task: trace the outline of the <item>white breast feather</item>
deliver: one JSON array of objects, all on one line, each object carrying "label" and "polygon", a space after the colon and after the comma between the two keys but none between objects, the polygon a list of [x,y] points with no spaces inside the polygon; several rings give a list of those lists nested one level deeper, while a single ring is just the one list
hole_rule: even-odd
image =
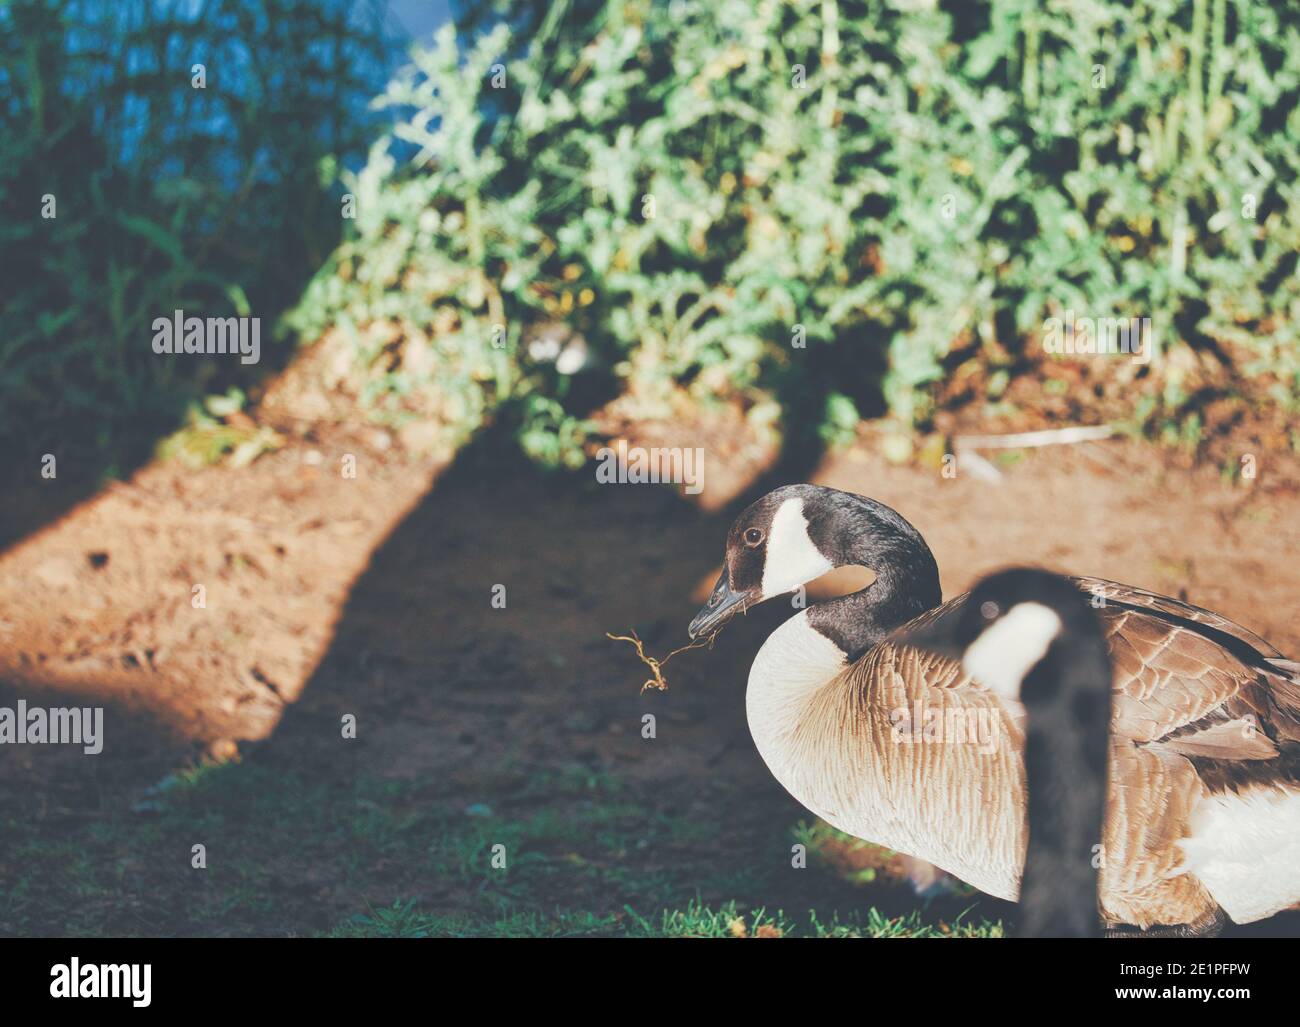
[{"label": "white breast feather", "polygon": [[1300,789],[1257,785],[1237,793],[1227,792],[1205,797],[1195,809],[1190,822],[1190,834],[1180,842],[1189,869],[1236,923],[1251,923],[1294,905],[1300,895]]}]

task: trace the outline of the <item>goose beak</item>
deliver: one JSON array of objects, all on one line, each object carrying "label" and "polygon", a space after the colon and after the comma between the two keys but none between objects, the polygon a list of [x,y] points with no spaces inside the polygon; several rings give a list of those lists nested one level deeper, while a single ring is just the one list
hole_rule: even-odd
[{"label": "goose beak", "polygon": [[746,593],[736,593],[731,590],[726,569],[724,568],[707,602],[695,616],[688,627],[688,635],[692,640],[709,635],[718,630],[736,613],[744,610],[747,603]]}]

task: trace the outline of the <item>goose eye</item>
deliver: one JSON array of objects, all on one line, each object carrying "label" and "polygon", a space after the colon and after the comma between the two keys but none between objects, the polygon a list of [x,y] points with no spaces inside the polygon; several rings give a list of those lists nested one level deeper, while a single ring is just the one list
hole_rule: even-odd
[{"label": "goose eye", "polygon": [[1001,611],[997,603],[990,601],[985,601],[980,608],[981,615],[987,620],[992,620],[998,617]]},{"label": "goose eye", "polygon": [[751,547],[755,547],[762,543],[764,537],[763,533],[760,529],[751,527],[744,532],[744,540],[747,545]]}]

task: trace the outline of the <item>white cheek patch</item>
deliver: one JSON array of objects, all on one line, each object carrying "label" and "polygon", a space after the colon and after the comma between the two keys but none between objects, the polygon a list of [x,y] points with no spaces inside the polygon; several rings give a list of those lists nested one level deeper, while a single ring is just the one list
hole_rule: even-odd
[{"label": "white cheek patch", "polygon": [[833,564],[816,548],[809,535],[807,521],[803,514],[803,499],[793,498],[783,502],[775,514],[768,535],[761,588],[763,599],[768,599],[791,591],[833,569]]},{"label": "white cheek patch", "polygon": [[1031,669],[1043,658],[1052,642],[1061,632],[1062,624],[1057,614],[1042,603],[1024,602],[1015,606],[980,635],[967,649],[963,658],[963,669],[976,681],[1005,698],[1019,701],[1022,682]]}]

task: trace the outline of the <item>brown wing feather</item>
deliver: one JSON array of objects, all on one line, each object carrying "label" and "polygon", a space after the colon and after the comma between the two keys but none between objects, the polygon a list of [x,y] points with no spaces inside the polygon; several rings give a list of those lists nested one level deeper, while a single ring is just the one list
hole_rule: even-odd
[{"label": "brown wing feather", "polygon": [[[1199,882],[1183,872],[1180,840],[1187,835],[1189,816],[1206,791],[1231,785],[1235,773],[1248,773],[1253,780],[1293,774],[1300,763],[1300,678],[1275,648],[1250,631],[1210,611],[1157,594],[1100,579],[1075,578],[1079,587],[1108,597],[1100,610],[1114,666],[1109,812],[1104,841],[1103,908],[1112,920],[1137,924],[1192,922],[1214,906]],[[951,661],[936,658],[923,665],[904,648],[887,641],[870,654],[876,675],[887,669],[894,680],[923,681],[928,701],[984,703],[997,700]],[[1000,850],[1024,840],[1014,811],[1022,811],[1023,767],[983,782],[984,822],[1002,836]],[[907,782],[929,792],[951,785],[953,772],[974,768],[935,767],[934,780]],[[963,594],[910,622],[903,632],[952,613],[967,599]],[[1010,734],[1018,748],[1024,743],[1018,729]]]},{"label": "brown wing feather", "polygon": [[1070,579],[1082,589],[1094,595],[1101,595],[1120,604],[1145,608],[1159,614],[1199,623],[1237,638],[1268,658],[1281,657],[1281,653],[1259,635],[1212,611],[1140,588],[1099,578],[1075,576]]},{"label": "brown wing feather", "polygon": [[[1083,590],[1106,597],[1106,605],[1097,611],[1103,620],[1114,667],[1115,707],[1112,730],[1138,744],[1160,742],[1187,755],[1258,761],[1278,754],[1277,743],[1300,742],[1300,673],[1274,647],[1244,627],[1211,611],[1139,588],[1097,578],[1071,578]],[[900,635],[952,614],[968,599],[966,592],[921,615],[900,629]],[[972,683],[961,675],[942,674],[940,687],[969,687]],[[1242,730],[1235,746],[1223,725],[1240,721]],[[1198,741],[1195,735],[1211,733]]]},{"label": "brown wing feather", "polygon": [[[1285,668],[1262,656],[1254,662],[1190,627],[1137,610],[1108,607],[1103,615],[1114,666],[1115,705],[1112,728],[1116,736],[1188,756],[1219,761],[1265,761],[1275,759],[1300,739],[1300,685]],[[1279,762],[1278,774],[1289,774],[1290,759]]]},{"label": "brown wing feather", "polygon": [[1194,631],[1138,611],[1107,608],[1102,619],[1111,651],[1114,670],[1115,704],[1112,728],[1116,735],[1139,743],[1156,741],[1187,725],[1198,722],[1239,694],[1246,685],[1256,680],[1259,673],[1246,667],[1217,644]]}]

